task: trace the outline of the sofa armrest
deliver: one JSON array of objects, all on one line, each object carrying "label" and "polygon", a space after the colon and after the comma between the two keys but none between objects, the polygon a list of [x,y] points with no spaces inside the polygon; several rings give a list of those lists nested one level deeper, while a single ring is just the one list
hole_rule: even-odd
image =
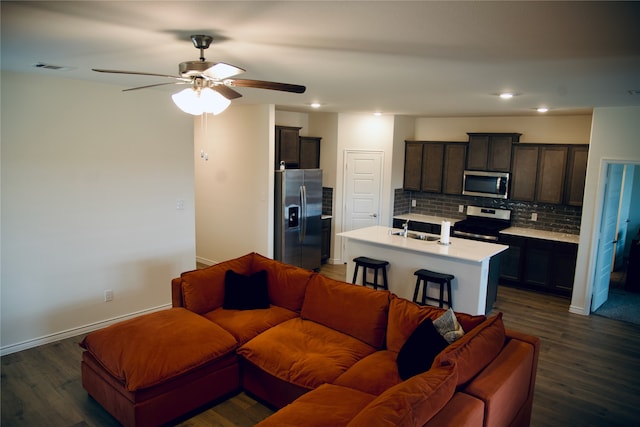
[{"label": "sofa armrest", "polygon": [[485,427],[514,425],[521,426],[528,426],[530,421],[532,407],[539,350],[539,338],[513,331],[507,331],[505,345],[498,355],[463,391],[483,401],[485,405]]},{"label": "sofa armrest", "polygon": [[171,284],[171,289],[172,307],[184,307],[184,302],[182,296],[182,281],[181,277],[176,278],[172,279]]}]

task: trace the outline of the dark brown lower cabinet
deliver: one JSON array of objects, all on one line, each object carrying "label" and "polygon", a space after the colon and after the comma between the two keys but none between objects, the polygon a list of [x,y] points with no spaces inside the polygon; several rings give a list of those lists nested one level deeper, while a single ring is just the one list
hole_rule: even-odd
[{"label": "dark brown lower cabinet", "polygon": [[570,243],[508,235],[501,235],[500,243],[509,245],[509,249],[501,254],[500,277],[500,284],[552,293],[563,296],[570,297],[572,292],[577,256],[577,245]]},{"label": "dark brown lower cabinet", "polygon": [[330,256],[331,242],[331,218],[326,218],[322,219],[321,226],[321,262],[324,264]]}]

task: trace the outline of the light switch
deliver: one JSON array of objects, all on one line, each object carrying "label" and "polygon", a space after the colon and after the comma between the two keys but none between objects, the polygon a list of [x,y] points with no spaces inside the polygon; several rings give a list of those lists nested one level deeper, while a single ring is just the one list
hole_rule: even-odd
[{"label": "light switch", "polygon": [[180,199],[176,200],[176,210],[184,210],[184,201],[183,199]]}]

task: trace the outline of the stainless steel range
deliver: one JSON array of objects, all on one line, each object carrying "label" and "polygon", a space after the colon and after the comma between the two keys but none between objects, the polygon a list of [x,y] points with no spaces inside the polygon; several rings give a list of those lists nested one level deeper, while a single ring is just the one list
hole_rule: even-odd
[{"label": "stainless steel range", "polygon": [[504,229],[510,227],[511,221],[510,222],[511,211],[506,209],[488,208],[473,206],[468,206],[466,219],[456,222],[453,227],[453,236],[463,238],[491,242],[497,242],[499,238],[499,232]]}]

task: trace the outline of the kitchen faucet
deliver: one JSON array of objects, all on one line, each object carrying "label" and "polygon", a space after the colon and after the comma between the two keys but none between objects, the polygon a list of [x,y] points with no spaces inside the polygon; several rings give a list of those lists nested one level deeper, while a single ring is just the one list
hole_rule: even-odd
[{"label": "kitchen faucet", "polygon": [[405,223],[403,223],[403,236],[405,237],[409,236],[408,235],[409,219],[408,221],[407,219]]}]

